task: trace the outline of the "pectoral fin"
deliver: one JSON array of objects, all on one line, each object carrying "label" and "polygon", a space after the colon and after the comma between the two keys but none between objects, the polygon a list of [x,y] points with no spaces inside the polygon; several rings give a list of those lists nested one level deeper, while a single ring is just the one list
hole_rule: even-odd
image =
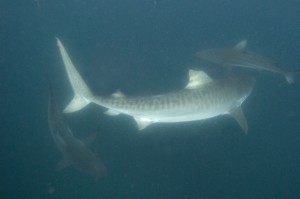
[{"label": "pectoral fin", "polygon": [[153,123],[153,121],[149,120],[151,119],[140,117],[134,117],[135,120],[137,124],[139,130],[142,130],[149,126],[149,125]]},{"label": "pectoral fin", "polygon": [[247,121],[245,117],[241,108],[242,107],[237,107],[233,109],[232,109],[230,113],[231,116],[235,119],[246,134],[248,133],[248,126]]}]

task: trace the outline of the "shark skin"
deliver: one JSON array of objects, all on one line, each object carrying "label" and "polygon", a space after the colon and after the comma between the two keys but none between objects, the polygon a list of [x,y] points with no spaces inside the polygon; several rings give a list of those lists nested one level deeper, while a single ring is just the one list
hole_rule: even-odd
[{"label": "shark skin", "polygon": [[107,114],[111,115],[126,114],[134,118],[140,130],[145,128],[154,123],[164,123],[185,122],[199,120],[203,120],[226,114],[231,115],[239,124],[246,134],[248,130],[247,122],[242,111],[241,106],[244,101],[251,93],[255,83],[255,79],[247,76],[232,76],[224,79],[213,81],[207,74],[202,71],[189,70],[189,77],[190,80],[185,89],[179,91],[156,96],[127,97],[119,91],[108,97],[97,96],[92,93],[72,62],[68,54],[61,41],[57,39],[59,49],[68,77],[70,83],[74,92],[74,98],[64,110],[65,114],[80,110],[90,103],[94,103],[108,109]]},{"label": "shark skin", "polygon": [[107,175],[107,170],[105,166],[102,162],[93,152],[89,150],[86,146],[81,140],[74,137],[72,132],[69,128],[67,124],[64,122],[62,114],[58,109],[52,90],[50,89],[49,95],[48,108],[48,122],[50,130],[51,135],[57,147],[62,154],[64,158],[58,163],[57,168],[59,170],[65,168],[69,166],[73,166],[80,171],[89,175],[97,179],[103,177]]},{"label": "shark skin", "polygon": [[276,73],[283,76],[288,83],[290,84],[294,83],[294,74],[290,72],[286,72],[278,67],[269,59],[263,56],[251,51],[246,50],[247,40],[243,40],[237,44],[232,48],[220,48],[208,49],[197,52],[196,56],[201,59],[224,67],[235,67],[248,68],[253,69],[259,71],[267,71],[271,72]]}]

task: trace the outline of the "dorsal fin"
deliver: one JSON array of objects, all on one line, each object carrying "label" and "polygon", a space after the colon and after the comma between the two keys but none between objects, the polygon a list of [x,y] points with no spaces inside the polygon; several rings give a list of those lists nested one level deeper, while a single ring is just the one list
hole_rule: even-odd
[{"label": "dorsal fin", "polygon": [[126,96],[119,90],[118,90],[110,96],[113,96],[111,97],[117,98],[121,98]]},{"label": "dorsal fin", "polygon": [[203,85],[208,83],[212,81],[212,79],[204,72],[203,71],[189,70],[189,81],[186,87],[184,88],[189,89],[195,89],[201,87]]},{"label": "dorsal fin", "polygon": [[246,48],[247,44],[247,40],[243,40],[241,41],[234,46],[233,48],[237,50],[244,51]]}]

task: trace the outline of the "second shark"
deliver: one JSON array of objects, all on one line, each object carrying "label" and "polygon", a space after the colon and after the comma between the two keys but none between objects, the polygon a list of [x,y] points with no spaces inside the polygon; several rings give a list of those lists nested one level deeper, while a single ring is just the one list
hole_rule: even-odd
[{"label": "second shark", "polygon": [[68,166],[73,166],[84,173],[88,174],[96,179],[107,175],[107,170],[105,166],[99,158],[91,151],[90,151],[82,141],[74,137],[71,131],[68,126],[64,121],[62,114],[58,109],[54,96],[50,88],[49,96],[48,109],[48,121],[51,134],[54,141],[57,147],[61,151],[63,158],[58,164],[58,169],[62,169]]}]

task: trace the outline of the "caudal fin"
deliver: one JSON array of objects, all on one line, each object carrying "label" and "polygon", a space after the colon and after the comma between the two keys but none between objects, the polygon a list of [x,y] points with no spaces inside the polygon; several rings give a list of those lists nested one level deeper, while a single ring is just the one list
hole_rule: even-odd
[{"label": "caudal fin", "polygon": [[62,58],[68,77],[70,83],[74,92],[74,96],[72,100],[63,111],[66,113],[74,112],[80,110],[89,104],[93,95],[92,93],[83,79],[75,67],[70,58],[66,50],[61,41],[57,38],[57,44],[59,48]]}]

